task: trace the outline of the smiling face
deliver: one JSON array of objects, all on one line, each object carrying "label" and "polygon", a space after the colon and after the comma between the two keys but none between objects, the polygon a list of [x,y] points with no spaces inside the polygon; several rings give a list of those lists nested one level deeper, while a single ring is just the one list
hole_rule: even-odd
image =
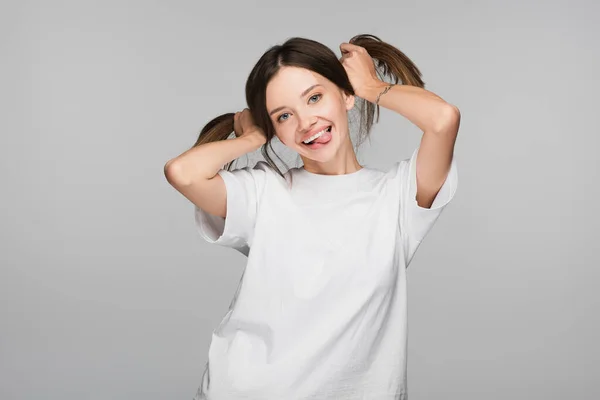
[{"label": "smiling face", "polygon": [[[318,74],[306,69],[286,66],[280,69],[267,86],[266,93],[266,106],[275,130],[275,134],[285,145],[298,153],[303,159],[305,166],[323,163],[331,167],[347,164],[346,157],[355,158],[354,152],[349,135],[347,113],[354,105],[354,96],[346,94],[329,80]],[[308,139],[324,129],[329,128],[310,145],[304,144],[304,140]],[[311,168],[317,170],[324,169],[321,167]]]}]

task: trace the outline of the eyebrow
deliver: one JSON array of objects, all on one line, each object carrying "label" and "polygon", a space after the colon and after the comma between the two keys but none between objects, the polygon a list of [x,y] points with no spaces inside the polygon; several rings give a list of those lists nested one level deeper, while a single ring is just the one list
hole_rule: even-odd
[{"label": "eyebrow", "polygon": [[[301,98],[305,96],[312,90],[316,87],[319,86],[324,86],[320,84],[316,84],[311,86],[301,93],[300,98]],[[269,114],[269,116],[270,116],[279,111],[287,107],[284,106],[273,109]]]}]

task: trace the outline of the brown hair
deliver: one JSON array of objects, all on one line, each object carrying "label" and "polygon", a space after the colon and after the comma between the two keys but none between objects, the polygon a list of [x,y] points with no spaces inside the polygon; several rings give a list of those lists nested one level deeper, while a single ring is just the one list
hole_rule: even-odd
[{"label": "brown hair", "polygon": [[[348,95],[355,95],[346,71],[339,59],[328,47],[316,41],[304,38],[294,37],[282,44],[273,46],[263,54],[252,70],[247,80],[245,90],[247,104],[256,125],[265,133],[267,140],[261,151],[264,158],[279,174],[283,175],[270,156],[269,150],[283,162],[272,148],[271,141],[276,134],[266,108],[266,86],[283,65],[304,68],[319,74],[334,83]],[[392,83],[424,87],[420,72],[416,66],[403,52],[373,35],[361,34],[352,38],[349,43],[363,47],[374,60],[381,81],[390,76]],[[228,139],[234,131],[234,113],[225,113],[208,122],[201,131],[197,140],[193,147],[215,141]],[[377,123],[379,119],[379,106],[363,100],[366,107],[360,107],[358,147],[369,136],[373,123],[375,111],[377,109]],[[233,161],[224,166],[228,171],[231,167]]]}]

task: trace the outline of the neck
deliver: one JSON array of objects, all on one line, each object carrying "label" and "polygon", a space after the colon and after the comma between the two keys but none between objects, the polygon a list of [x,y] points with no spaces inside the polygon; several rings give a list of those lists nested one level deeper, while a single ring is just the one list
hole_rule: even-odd
[{"label": "neck", "polygon": [[358,161],[349,139],[345,144],[332,159],[322,162],[317,161],[301,156],[304,163],[304,169],[309,172],[324,175],[342,175],[356,172],[362,168]]}]

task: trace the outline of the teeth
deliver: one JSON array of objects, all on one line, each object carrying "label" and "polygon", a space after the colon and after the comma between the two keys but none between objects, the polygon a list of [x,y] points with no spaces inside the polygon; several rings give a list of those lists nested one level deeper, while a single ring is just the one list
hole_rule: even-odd
[{"label": "teeth", "polygon": [[310,142],[323,135],[329,128],[330,127],[328,127],[314,135],[309,138],[302,143],[304,143],[306,144]]}]

